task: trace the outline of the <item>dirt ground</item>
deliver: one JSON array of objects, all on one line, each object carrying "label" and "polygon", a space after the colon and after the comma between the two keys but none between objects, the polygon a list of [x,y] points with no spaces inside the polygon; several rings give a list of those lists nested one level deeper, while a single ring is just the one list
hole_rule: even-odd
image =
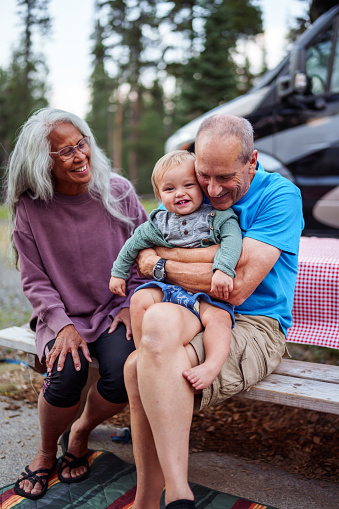
[{"label": "dirt ground", "polygon": [[[267,463],[267,469],[271,465],[278,466],[286,471],[305,478],[336,482],[339,480],[339,443],[338,438],[339,416],[283,406],[243,400],[234,398],[217,407],[211,407],[195,414],[193,419],[190,444],[191,452],[210,452],[228,454],[238,457]],[[30,407],[35,408],[43,378],[28,368],[12,364],[0,363],[0,393],[2,400],[6,400],[8,409],[15,411],[17,402],[24,402]],[[128,407],[124,412],[109,421],[112,425],[120,427],[130,426]]]}]

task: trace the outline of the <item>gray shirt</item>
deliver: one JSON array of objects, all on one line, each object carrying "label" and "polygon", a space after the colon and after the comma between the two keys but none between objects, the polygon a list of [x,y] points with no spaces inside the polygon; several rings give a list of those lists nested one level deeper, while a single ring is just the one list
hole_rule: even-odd
[{"label": "gray shirt", "polygon": [[210,204],[202,204],[198,210],[190,214],[184,215],[180,215],[164,210],[159,210],[153,220],[153,224],[161,231],[166,241],[177,247],[192,248],[197,248],[201,247],[201,241],[208,238],[210,234],[210,216],[214,209]]}]

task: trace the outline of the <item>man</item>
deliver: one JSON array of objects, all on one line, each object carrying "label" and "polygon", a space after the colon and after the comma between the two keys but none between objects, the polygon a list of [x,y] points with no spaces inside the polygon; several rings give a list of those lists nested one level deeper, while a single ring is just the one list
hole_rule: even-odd
[{"label": "man", "polygon": [[[202,334],[196,336],[188,346],[182,346],[181,336],[186,333],[182,307],[167,302],[153,305],[143,317],[143,335],[139,349],[130,356],[125,366],[125,381],[129,397],[134,450],[138,479],[134,509],[158,509],[164,482],[166,486],[165,499],[167,509],[187,509],[195,507],[192,493],[187,480],[189,436],[194,404],[200,409],[209,404],[217,404],[240,391],[249,388],[274,370],[285,352],[285,337],[291,322],[291,313],[298,261],[299,241],[303,225],[301,196],[299,190],[290,182],[279,175],[266,173],[257,162],[257,151],[253,149],[253,129],[245,119],[228,115],[216,115],[204,120],[198,132],[196,142],[196,174],[201,187],[214,208],[224,210],[232,206],[238,216],[243,234],[243,250],[237,266],[233,290],[227,300],[236,306],[236,324],[233,330],[230,351],[221,372],[212,385],[197,396],[183,375],[190,367],[204,362]],[[217,246],[192,250],[156,248],[142,251],[138,257],[139,271],[152,278],[152,269],[161,257],[166,259],[166,281],[180,285],[188,290],[209,292],[212,274],[212,263]]]}]

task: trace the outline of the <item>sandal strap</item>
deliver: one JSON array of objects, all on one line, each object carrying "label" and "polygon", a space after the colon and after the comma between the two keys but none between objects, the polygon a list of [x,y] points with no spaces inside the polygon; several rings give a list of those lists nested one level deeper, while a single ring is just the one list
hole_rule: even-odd
[{"label": "sandal strap", "polygon": [[66,469],[64,468],[69,468],[70,472],[74,469],[80,466],[85,466],[83,467],[89,468],[89,466],[87,454],[81,457],[77,457],[71,453],[66,451],[62,458],[62,462],[65,464],[62,466],[62,470]]},{"label": "sandal strap", "polygon": [[[26,466],[25,469],[26,473],[24,472],[21,473],[22,478],[19,480],[20,482],[27,479],[28,480],[32,483],[33,489],[37,482],[39,482],[42,488],[44,487],[46,479],[48,479],[49,475],[50,475],[51,469],[39,469],[35,471],[34,472],[30,470],[28,466]],[[42,473],[45,472],[45,475],[38,476],[37,473]]]}]

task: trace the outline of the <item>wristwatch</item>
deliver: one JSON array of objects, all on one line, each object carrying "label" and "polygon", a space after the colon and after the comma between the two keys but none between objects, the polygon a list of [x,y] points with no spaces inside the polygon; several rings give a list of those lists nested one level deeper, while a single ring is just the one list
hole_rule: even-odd
[{"label": "wristwatch", "polygon": [[155,280],[161,282],[165,280],[166,276],[165,264],[167,260],[168,259],[160,258],[156,264],[155,265],[152,271],[152,275],[154,279]]}]

